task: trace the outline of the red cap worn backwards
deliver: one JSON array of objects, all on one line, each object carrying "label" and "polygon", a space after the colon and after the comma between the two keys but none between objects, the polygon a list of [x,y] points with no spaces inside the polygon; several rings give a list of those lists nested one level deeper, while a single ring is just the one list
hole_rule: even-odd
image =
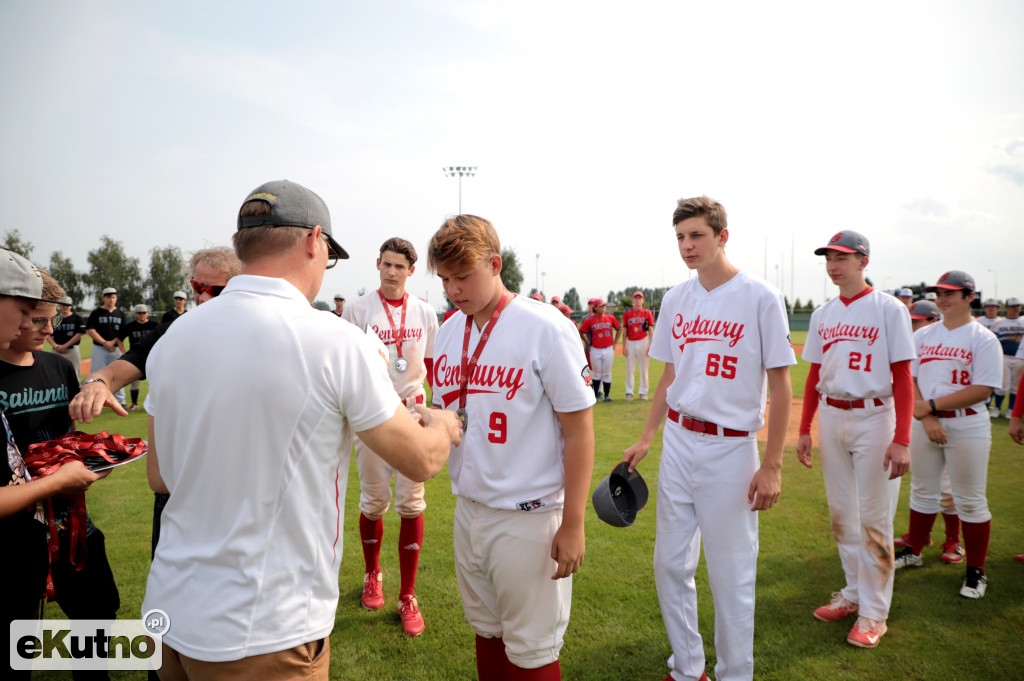
[{"label": "red cap worn backwards", "polygon": [[845,230],[837,233],[832,237],[826,246],[819,248],[814,251],[815,255],[825,255],[828,250],[833,250],[845,253],[859,253],[864,256],[869,256],[870,247],[867,238],[857,232],[850,230]]}]

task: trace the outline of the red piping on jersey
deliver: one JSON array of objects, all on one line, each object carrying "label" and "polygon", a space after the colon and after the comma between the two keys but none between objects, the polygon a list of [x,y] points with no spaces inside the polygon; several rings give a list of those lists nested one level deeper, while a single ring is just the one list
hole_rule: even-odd
[{"label": "red piping on jersey", "polygon": [[428,385],[433,389],[433,358],[431,357],[424,358],[424,363],[427,374]]},{"label": "red piping on jersey", "polygon": [[341,515],[339,501],[339,485],[338,485],[340,474],[340,461],[339,464],[336,468],[335,491],[336,526],[336,536],[332,548],[333,555],[332,564],[334,564],[337,560],[337,553],[336,549],[338,541],[340,537],[340,519]]},{"label": "red piping on jersey", "polygon": [[839,297],[840,301],[845,305],[848,306],[857,300],[865,296],[875,289],[869,285],[863,290],[854,296],[850,298],[846,298],[841,295]]}]

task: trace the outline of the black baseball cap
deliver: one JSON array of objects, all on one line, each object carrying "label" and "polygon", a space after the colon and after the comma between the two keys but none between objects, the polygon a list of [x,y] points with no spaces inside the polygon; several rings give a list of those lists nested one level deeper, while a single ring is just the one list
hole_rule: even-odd
[{"label": "black baseball cap", "polygon": [[857,232],[850,230],[845,230],[837,233],[832,237],[826,246],[817,249],[813,252],[818,256],[825,255],[828,250],[833,250],[845,253],[859,253],[864,256],[869,256],[870,247],[867,238]]},{"label": "black baseball cap", "polygon": [[259,226],[291,226],[312,229],[317,225],[321,227],[332,249],[340,259],[349,259],[349,254],[333,239],[329,212],[325,203],[317,194],[297,183],[286,180],[268,182],[254,189],[243,201],[243,205],[252,200],[265,201],[271,209],[269,214],[243,217],[239,212],[237,230]]},{"label": "black baseball cap", "polygon": [[975,291],[975,283],[973,277],[964,271],[952,270],[943,274],[935,285],[927,287],[927,291],[935,291],[940,289],[955,290],[962,290]]}]

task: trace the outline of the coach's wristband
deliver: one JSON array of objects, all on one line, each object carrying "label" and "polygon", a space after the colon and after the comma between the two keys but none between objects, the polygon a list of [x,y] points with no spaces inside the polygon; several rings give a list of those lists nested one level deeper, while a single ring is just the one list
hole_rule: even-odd
[{"label": "coach's wristband", "polygon": [[935,399],[929,399],[928,402],[930,406],[932,414],[938,411],[934,400]]},{"label": "coach's wristband", "polygon": [[106,386],[107,385],[103,378],[96,377],[88,378],[80,383],[80,389],[86,385],[91,383],[98,382],[102,383]]}]

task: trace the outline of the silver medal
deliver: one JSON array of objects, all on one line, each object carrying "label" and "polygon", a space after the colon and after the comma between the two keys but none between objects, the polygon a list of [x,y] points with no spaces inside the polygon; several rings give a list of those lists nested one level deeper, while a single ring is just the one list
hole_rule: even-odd
[{"label": "silver medal", "polygon": [[408,369],[409,365],[407,360],[402,357],[398,357],[395,362],[395,366],[396,370],[400,373],[405,373]]},{"label": "silver medal", "polygon": [[465,409],[461,407],[457,409],[456,413],[461,425],[462,431],[466,433],[467,425],[467,414]]}]

